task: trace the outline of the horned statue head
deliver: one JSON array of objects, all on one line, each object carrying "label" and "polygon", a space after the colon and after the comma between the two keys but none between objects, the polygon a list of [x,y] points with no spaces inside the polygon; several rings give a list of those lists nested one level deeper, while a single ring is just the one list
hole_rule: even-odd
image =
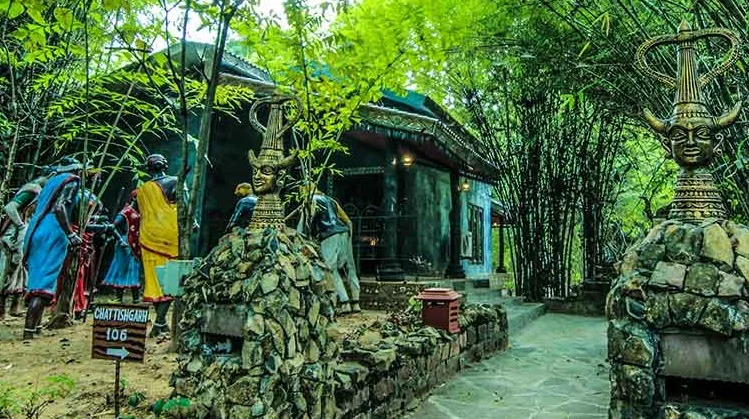
[{"label": "horned statue head", "polygon": [[[737,34],[729,30],[721,28],[694,30],[683,20],[677,34],[660,36],[648,40],[639,47],[636,54],[636,64],[642,72],[669,87],[676,89],[672,114],[667,120],[658,118],[648,109],[644,109],[644,117],[652,129],[662,136],[661,142],[668,154],[680,167],[689,169],[708,166],[723,140],[723,136],[719,131],[735,122],[741,109],[741,102],[736,103],[731,110],[717,117],[712,116],[708,111],[701,88],[727,70],[739,58],[739,39]],[[731,45],[727,59],[701,77],[698,73],[695,41],[714,37],[726,39]],[[647,63],[646,56],[655,46],[677,44],[677,77],[675,78],[654,70]]]},{"label": "horned statue head", "polygon": [[[740,101],[730,111],[716,117],[709,112],[701,89],[737,61],[739,53],[739,39],[737,33],[721,28],[692,30],[687,22],[683,20],[676,35],[658,36],[643,43],[638,49],[636,55],[636,64],[643,73],[676,90],[672,114],[668,119],[659,119],[648,110],[644,109],[644,117],[653,130],[662,136],[661,143],[668,153],[681,168],[675,187],[668,218],[697,224],[708,218],[727,219],[728,212],[709,168],[714,155],[719,149],[724,138],[720,131],[735,122],[741,109]],[[702,38],[725,38],[730,44],[729,54],[720,64],[701,77],[698,72],[695,43]],[[654,70],[647,63],[646,54],[658,45],[677,45],[677,74],[675,78]]]},{"label": "horned statue head", "polygon": [[[297,157],[297,150],[293,151],[289,156],[284,156],[283,134],[293,126],[299,118],[300,112],[283,124],[284,114],[284,103],[292,101],[296,102],[299,110],[301,107],[301,102],[297,96],[272,96],[260,99],[253,104],[250,110],[250,121],[255,128],[263,134],[263,140],[260,153],[257,157],[251,149],[248,154],[249,162],[253,170],[252,183],[253,192],[257,195],[261,195],[278,192],[279,187],[278,182],[279,178],[286,169],[294,164]],[[260,124],[257,118],[258,107],[264,104],[270,104],[270,108],[267,127]]]}]

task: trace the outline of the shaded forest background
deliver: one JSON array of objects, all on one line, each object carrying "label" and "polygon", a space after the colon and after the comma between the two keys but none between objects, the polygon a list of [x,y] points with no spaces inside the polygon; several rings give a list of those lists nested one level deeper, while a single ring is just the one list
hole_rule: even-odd
[{"label": "shaded forest background", "polygon": [[[216,85],[215,74],[184,66],[189,27],[201,26],[214,33],[213,63],[230,52],[267,71],[281,90],[298,92],[303,99],[302,116],[295,138],[302,155],[302,181],[318,181],[324,172],[336,170],[328,164],[331,153],[345,152],[338,138],[356,119],[359,104],[378,101],[384,87],[400,92],[407,88],[429,94],[489,146],[491,157],[505,172],[496,185],[496,195],[512,216],[510,258],[518,292],[532,299],[568,295],[576,282],[596,277],[651,227],[660,209],[670,202],[676,169],[639,116],[643,106],[664,117],[670,113],[672,93],[634,70],[634,51],[646,38],[675,31],[683,18],[697,28],[720,26],[735,30],[746,40],[748,3],[742,0],[373,0],[326,2],[285,1],[272,10],[254,1],[149,0],[0,0],[0,198],[5,199],[41,166],[71,152],[103,169],[96,192],[103,193],[109,186],[112,173],[125,172],[137,177],[139,164],[148,152],[142,140],[176,132],[182,141],[183,154],[205,155],[211,131],[202,125],[198,139],[187,135],[187,117],[230,111],[255,95],[244,88]],[[749,222],[748,160],[746,110],[727,134],[723,151],[713,169],[734,219]],[[737,66],[705,88],[716,115],[727,109],[747,93],[747,47],[745,43]],[[728,52],[725,44],[711,41],[700,46],[702,69],[711,68]],[[666,48],[651,58],[651,66],[675,73],[675,50]],[[181,230],[189,237],[193,200],[180,209]],[[157,45],[182,46],[182,54],[155,54]],[[183,180],[190,169],[199,174],[205,159],[197,158],[197,168],[179,167]],[[200,175],[195,175],[193,192],[201,187]],[[181,254],[190,257],[190,249],[184,245]]]}]

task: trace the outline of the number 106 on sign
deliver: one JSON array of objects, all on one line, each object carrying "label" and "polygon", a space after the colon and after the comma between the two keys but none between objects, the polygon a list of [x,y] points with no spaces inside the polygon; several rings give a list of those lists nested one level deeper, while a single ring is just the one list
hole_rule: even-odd
[{"label": "number 106 on sign", "polygon": [[92,342],[92,358],[125,361],[143,362],[145,352],[146,334],[149,310],[148,306],[140,305],[114,304],[100,304],[95,307]]},{"label": "number 106 on sign", "polygon": [[107,328],[106,329],[105,339],[108,341],[118,341],[123,342],[127,340],[128,331],[127,329]]}]

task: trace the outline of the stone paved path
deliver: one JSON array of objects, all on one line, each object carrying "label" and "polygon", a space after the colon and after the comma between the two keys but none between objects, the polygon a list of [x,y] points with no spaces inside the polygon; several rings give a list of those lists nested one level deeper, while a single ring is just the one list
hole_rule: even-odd
[{"label": "stone paved path", "polygon": [[606,418],[609,398],[608,367],[606,363],[606,324],[604,319],[557,314],[546,314],[533,322],[512,339],[512,347],[506,351],[473,366],[434,391],[418,410],[409,416],[410,419],[564,419]]}]

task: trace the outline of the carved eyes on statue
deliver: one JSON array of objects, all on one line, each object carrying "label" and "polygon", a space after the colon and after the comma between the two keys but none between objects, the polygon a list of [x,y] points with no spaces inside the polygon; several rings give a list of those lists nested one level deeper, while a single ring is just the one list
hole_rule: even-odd
[{"label": "carved eyes on statue", "polygon": [[265,165],[260,168],[260,172],[264,175],[273,175],[275,172],[274,168],[272,166],[268,165]]},{"label": "carved eyes on statue", "polygon": [[681,143],[686,141],[688,137],[688,133],[687,132],[683,130],[678,128],[674,128],[671,132],[669,136],[671,141],[674,143]]},{"label": "carved eyes on statue", "polygon": [[695,133],[696,140],[701,141],[711,141],[712,139],[712,133],[710,129],[706,127],[701,127],[696,130]]}]

